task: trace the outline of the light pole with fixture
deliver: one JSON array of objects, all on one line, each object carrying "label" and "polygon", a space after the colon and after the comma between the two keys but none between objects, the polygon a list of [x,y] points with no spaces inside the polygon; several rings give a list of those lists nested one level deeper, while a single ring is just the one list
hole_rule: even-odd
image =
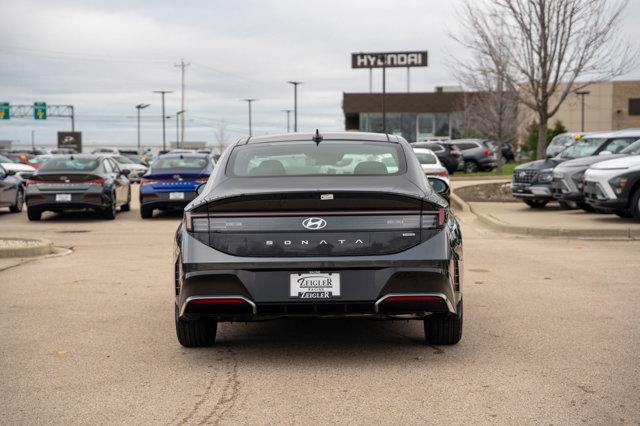
[{"label": "light pole with fixture", "polygon": [[134,107],[137,109],[137,144],[138,152],[141,148],[141,139],[140,122],[140,118],[141,110],[150,106],[150,104],[139,104]]},{"label": "light pole with fixture", "polygon": [[163,151],[166,151],[166,130],[165,99],[165,95],[169,93],[174,93],[171,91],[154,91],[154,93],[158,93],[161,94],[162,102],[162,119],[163,141]]},{"label": "light pole with fixture", "polygon": [[300,81],[287,81],[288,84],[292,84],[294,88],[294,132],[297,132],[298,127],[297,124],[297,118],[298,114],[297,109],[297,86],[304,83]]}]

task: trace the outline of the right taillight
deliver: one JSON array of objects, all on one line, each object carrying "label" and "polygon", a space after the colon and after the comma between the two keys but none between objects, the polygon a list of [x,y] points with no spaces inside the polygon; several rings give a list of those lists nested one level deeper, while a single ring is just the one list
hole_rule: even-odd
[{"label": "right taillight", "polygon": [[440,207],[436,210],[427,212],[423,212],[421,216],[421,229],[438,229],[443,228],[446,221],[446,215],[447,213],[444,207]]},{"label": "right taillight", "polygon": [[490,150],[485,148],[484,150],[483,148],[483,155],[486,156],[490,156],[491,152]]}]

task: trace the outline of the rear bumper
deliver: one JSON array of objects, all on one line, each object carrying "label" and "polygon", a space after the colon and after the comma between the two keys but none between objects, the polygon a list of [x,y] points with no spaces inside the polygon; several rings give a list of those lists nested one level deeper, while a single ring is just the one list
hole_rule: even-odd
[{"label": "rear bumper", "polygon": [[[433,313],[454,314],[462,297],[461,280],[462,260],[455,256],[442,255],[424,256],[433,250],[433,246],[443,243],[441,237],[438,241],[427,241],[407,251],[393,255],[315,258],[247,258],[225,255],[194,240],[187,243],[182,252],[177,252],[176,275],[176,303],[179,314],[187,318],[208,317],[221,321],[252,321],[295,316],[330,317],[360,317],[420,319]],[[329,299],[302,299],[290,296],[290,275],[310,271],[340,273],[340,296]],[[182,263],[181,259],[194,260],[199,256],[190,253],[192,243],[202,253],[208,253],[219,261]],[[233,299],[231,304],[217,299]]]},{"label": "rear bumper", "polygon": [[184,209],[196,196],[195,192],[182,192],[184,199],[180,200],[172,200],[170,196],[170,192],[140,192],[140,202],[141,206],[148,207],[155,209]]},{"label": "rear bumper", "polygon": [[34,193],[27,190],[25,201],[28,208],[46,211],[57,211],[81,209],[102,209],[107,208],[110,204],[111,200],[105,199],[105,195],[100,192],[72,193],[70,202],[56,202],[56,193],[42,193],[44,192]]}]

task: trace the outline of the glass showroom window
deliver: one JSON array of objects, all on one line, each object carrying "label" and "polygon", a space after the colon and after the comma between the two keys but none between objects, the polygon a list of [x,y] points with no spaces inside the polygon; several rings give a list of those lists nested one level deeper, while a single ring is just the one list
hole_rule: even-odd
[{"label": "glass showroom window", "polygon": [[421,141],[431,139],[434,135],[434,114],[419,114],[417,117],[417,141]]},{"label": "glass showroom window", "polygon": [[417,126],[416,128],[417,114],[415,113],[401,113],[401,126],[402,136],[409,142],[416,142],[416,134]]},{"label": "glass showroom window", "polygon": [[435,136],[442,137],[450,137],[449,118],[449,113],[435,113]]}]

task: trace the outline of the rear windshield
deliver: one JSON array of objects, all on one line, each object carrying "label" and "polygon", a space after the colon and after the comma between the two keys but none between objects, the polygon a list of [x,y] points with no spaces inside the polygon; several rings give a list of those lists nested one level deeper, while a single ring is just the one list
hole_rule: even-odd
[{"label": "rear windshield", "polygon": [[206,167],[208,161],[206,157],[172,157],[168,158],[160,158],[155,161],[152,168],[157,169],[194,169],[200,170]]},{"label": "rear windshield", "polygon": [[56,171],[79,171],[77,172],[92,171],[98,167],[98,162],[96,159],[88,158],[74,158],[54,159],[52,158],[47,161],[40,167],[39,171],[55,172]]},{"label": "rear windshield", "polygon": [[559,154],[560,158],[570,159],[575,158],[579,158],[593,155],[595,152],[606,139],[604,138],[584,138],[579,140],[574,144],[564,150]]},{"label": "rear windshield", "polygon": [[311,141],[290,141],[288,142],[260,143],[238,146],[232,152],[227,170],[228,174],[239,177],[296,176],[349,175],[393,175],[403,173],[406,169],[406,163],[400,144],[381,142],[345,141],[324,141],[317,144]]},{"label": "rear windshield", "polygon": [[415,152],[416,157],[417,157],[420,164],[437,164],[437,161],[435,155],[430,153],[422,152]]}]

